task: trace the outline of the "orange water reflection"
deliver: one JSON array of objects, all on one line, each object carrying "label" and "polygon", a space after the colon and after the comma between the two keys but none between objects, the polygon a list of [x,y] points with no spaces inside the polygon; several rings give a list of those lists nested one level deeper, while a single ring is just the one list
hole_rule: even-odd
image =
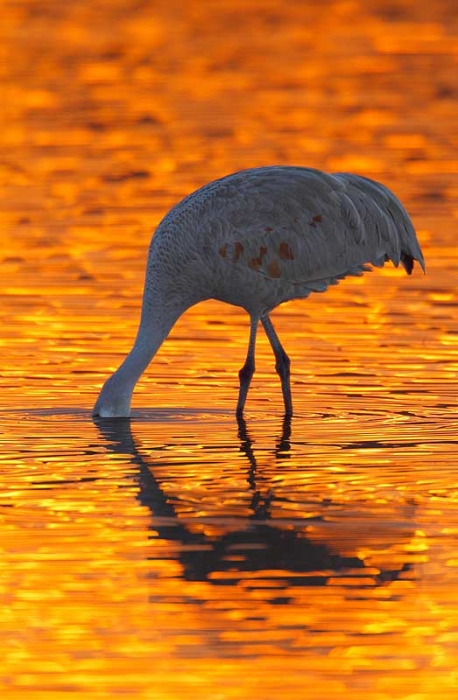
[{"label": "orange water reflection", "polygon": [[[458,482],[456,476],[457,283],[456,16],[454,2],[300,2],[131,3],[127,0],[68,3],[6,1],[0,28],[4,95],[0,175],[3,197],[0,209],[1,328],[0,579],[1,688],[10,698],[123,697],[174,700],[184,697],[240,699],[351,697],[365,698],[456,698]],[[136,390],[132,423],[94,425],[88,415],[101,383],[130,348],[138,319],[146,249],[152,229],[171,205],[203,182],[239,168],[277,162],[353,170],[385,181],[406,204],[418,228],[427,263],[427,276],[384,269],[277,311],[277,327],[292,360],[296,415],[291,424],[282,425],[280,391],[267,341],[259,338],[258,363],[245,426],[234,421],[238,371],[246,352],[247,320],[241,311],[208,301],[183,316]]]},{"label": "orange water reflection", "polygon": [[[85,693],[96,682],[102,692],[147,697],[151,684],[160,684],[159,697],[178,697],[186,691],[213,693],[222,683],[226,697],[248,697],[257,687],[267,696],[285,687],[297,697],[310,677],[317,684],[309,696],[341,690],[363,697],[371,688],[380,698],[391,692],[401,698],[413,675],[424,693],[436,682],[446,698],[455,685],[456,603],[456,561],[449,547],[458,530],[457,491],[450,462],[456,454],[456,442],[437,435],[437,422],[404,418],[411,440],[422,424],[422,444],[394,445],[387,440],[400,432],[380,419],[361,417],[354,425],[328,417],[316,431],[316,418],[302,419],[290,429],[266,418],[236,429],[227,414],[207,418],[163,412],[128,423],[89,428],[84,416],[29,413],[18,423],[16,414],[3,420],[14,448],[5,464],[14,463],[14,478],[3,488],[2,503],[15,506],[2,514],[3,596],[9,607],[2,619],[8,685],[19,697],[32,691]],[[370,425],[380,441],[352,444],[348,439]],[[442,460],[440,473],[427,467]],[[59,433],[65,448],[55,445]],[[411,470],[406,479],[403,463]]]}]

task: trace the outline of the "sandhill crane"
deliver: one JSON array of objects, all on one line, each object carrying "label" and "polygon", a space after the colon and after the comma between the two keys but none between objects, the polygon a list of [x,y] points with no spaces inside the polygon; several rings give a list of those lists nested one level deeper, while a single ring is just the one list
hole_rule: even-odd
[{"label": "sandhill crane", "polygon": [[255,368],[255,342],[258,325],[261,320],[276,359],[276,370],[280,378],[286,416],[292,414],[290,363],[268,315],[278,305],[291,299],[307,297],[311,292],[320,292],[349,275],[358,275],[369,269],[367,263],[380,268],[389,259],[397,266],[401,263],[409,275],[416,259],[425,270],[422,253],[413,227],[408,215],[395,195],[383,185],[367,178],[347,173],[327,174],[315,169],[287,166],[268,166],[241,171],[209,183],[185,198],[170,210],[158,226],[149,248],[140,324],[134,346],[117,371],[104,383],[92,415],[103,417],[129,417],[132,393],[138,380],[180,316],[192,305],[211,298],[241,307],[250,315],[250,333],[246,361],[239,373],[240,386],[236,414],[242,416],[249,387]]}]

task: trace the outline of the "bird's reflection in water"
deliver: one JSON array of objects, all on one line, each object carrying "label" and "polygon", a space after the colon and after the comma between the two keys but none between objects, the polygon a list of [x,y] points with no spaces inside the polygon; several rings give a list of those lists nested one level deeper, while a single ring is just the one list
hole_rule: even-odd
[{"label": "bird's reflection in water", "polygon": [[[238,417],[238,436],[240,440],[240,446],[241,450],[247,457],[250,467],[247,480],[253,494],[251,501],[252,514],[250,520],[268,520],[270,517],[270,506],[273,495],[270,490],[263,496],[258,486],[257,473],[257,463],[255,454],[253,448],[253,442],[250,437],[244,417]],[[291,416],[284,416],[283,425],[281,435],[277,441],[275,452],[276,459],[280,459],[289,455],[290,445],[289,439],[291,435]]]},{"label": "bird's reflection in water", "polygon": [[[138,501],[149,509],[154,521],[151,527],[155,537],[174,543],[173,552],[177,554],[185,580],[206,581],[216,584],[234,584],[240,576],[246,578],[250,572],[279,571],[286,587],[299,586],[326,585],[328,579],[348,570],[360,570],[362,576],[367,567],[360,557],[336,553],[337,542],[332,549],[326,544],[307,538],[308,519],[301,525],[283,527],[281,521],[272,519],[271,507],[276,495],[272,489],[262,491],[259,487],[257,458],[246,422],[242,417],[238,422],[238,434],[241,452],[245,454],[248,462],[247,487],[251,493],[250,503],[251,515],[240,518],[240,527],[234,530],[232,516],[230,532],[217,535],[193,531],[178,513],[154,473],[155,464],[163,463],[156,451],[151,454],[141,452],[136,442],[131,419],[95,420],[101,436],[113,452],[127,456],[139,468],[134,477],[138,485]],[[287,459],[290,452],[291,419],[286,416],[273,452],[277,460]],[[376,586],[395,579],[411,569],[411,564],[398,562],[370,576]],[[232,572],[226,578],[223,572]],[[326,501],[321,504],[326,509]],[[323,518],[317,517],[314,522]]]}]

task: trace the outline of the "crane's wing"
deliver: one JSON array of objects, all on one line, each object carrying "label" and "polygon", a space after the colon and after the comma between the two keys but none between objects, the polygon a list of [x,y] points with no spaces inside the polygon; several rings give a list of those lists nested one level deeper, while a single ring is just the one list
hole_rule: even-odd
[{"label": "crane's wing", "polygon": [[[228,200],[225,210],[225,235],[218,237],[218,255],[235,267],[244,265],[257,274],[295,287],[298,295],[305,296],[312,291],[322,291],[347,275],[359,274],[368,269],[367,264],[382,266],[388,258],[397,266],[401,262],[410,275],[415,258],[424,269],[423,257],[409,217],[396,197],[384,186],[368,179],[345,173],[330,175],[307,168],[279,167],[245,171],[243,181],[229,183],[237,189],[237,196],[233,198],[233,207]],[[246,176],[253,172],[252,178]]]}]

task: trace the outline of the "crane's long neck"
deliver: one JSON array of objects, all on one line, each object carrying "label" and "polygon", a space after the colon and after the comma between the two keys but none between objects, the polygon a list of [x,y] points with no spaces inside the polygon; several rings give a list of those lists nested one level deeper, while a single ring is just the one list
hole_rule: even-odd
[{"label": "crane's long neck", "polygon": [[174,305],[158,303],[152,304],[144,302],[141,320],[137,336],[132,349],[115,373],[106,381],[101,391],[93,411],[93,415],[104,417],[128,417],[130,413],[130,406],[133,390],[138,380],[160,347],[181,314],[189,307],[189,303],[178,304]]},{"label": "crane's long neck", "polygon": [[127,356],[113,376],[125,389],[125,390],[131,394],[137,382],[157,352],[170,331],[173,324],[165,328],[157,324],[149,324],[149,328],[144,325],[140,325],[135,342],[131,350]]}]

